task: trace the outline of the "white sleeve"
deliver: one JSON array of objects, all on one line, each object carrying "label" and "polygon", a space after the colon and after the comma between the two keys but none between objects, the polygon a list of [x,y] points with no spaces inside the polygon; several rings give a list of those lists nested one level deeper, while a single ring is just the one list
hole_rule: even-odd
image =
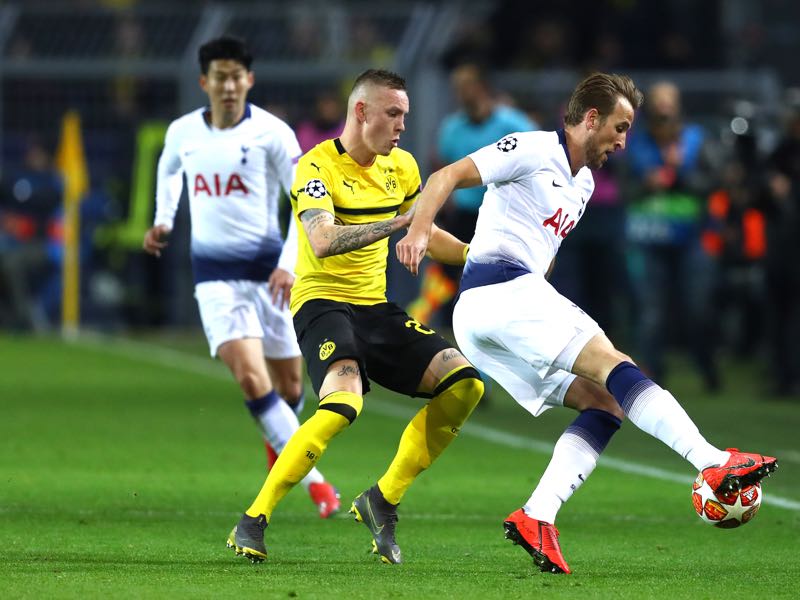
[{"label": "white sleeve", "polygon": [[178,149],[178,144],[173,127],[169,126],[165,138],[165,144],[158,162],[157,176],[156,207],[154,225],[165,225],[171,229],[173,225],[176,212],[179,204],[183,182],[183,170]]},{"label": "white sleeve", "polygon": [[293,214],[290,216],[288,229],[286,238],[284,241],[280,257],[277,267],[294,274],[295,272],[298,250],[298,235],[297,231],[296,220]]},{"label": "white sleeve", "polygon": [[468,155],[477,167],[484,185],[495,183],[516,181],[529,175],[539,168],[542,161],[529,135],[525,133],[516,133],[507,135],[495,143],[486,146]]},{"label": "white sleeve", "polygon": [[[288,125],[278,130],[278,138],[272,146],[272,160],[282,188],[288,198],[291,193],[291,187],[294,181],[297,163],[302,153],[295,134]],[[278,267],[291,273],[295,272],[298,250],[298,237],[297,228],[294,216],[290,215],[287,234],[278,263]]]},{"label": "white sleeve", "polygon": [[277,131],[277,136],[270,148],[270,159],[278,176],[283,191],[289,196],[291,192],[291,187],[294,181],[296,166],[302,154],[299,143],[293,130],[287,125],[283,124]]}]

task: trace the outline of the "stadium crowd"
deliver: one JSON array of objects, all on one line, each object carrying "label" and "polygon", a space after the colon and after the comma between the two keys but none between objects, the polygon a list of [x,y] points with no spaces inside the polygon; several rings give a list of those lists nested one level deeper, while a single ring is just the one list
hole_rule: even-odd
[{"label": "stadium crowd", "polygon": [[[800,357],[790,347],[800,328],[800,104],[800,95],[789,86],[779,106],[765,107],[727,97],[712,117],[694,107],[679,83],[681,70],[744,67],[773,54],[754,23],[732,33],[721,15],[721,3],[664,2],[657,20],[643,2],[582,2],[568,9],[537,1],[505,0],[471,17],[467,10],[437,65],[440,78],[454,77],[450,109],[467,127],[481,125],[487,114],[470,110],[463,74],[467,62],[485,79],[492,107],[519,113],[516,122],[551,130],[559,126],[563,109],[537,104],[535,89],[524,95],[495,83],[498,74],[568,70],[579,73],[595,69],[621,71],[656,70],[663,75],[645,87],[645,104],[630,136],[629,147],[595,175],[595,192],[583,223],[570,236],[551,278],[554,284],[640,358],[643,368],[660,382],[669,378],[666,350],[689,352],[708,391],[726,386],[718,361],[722,353],[761,361],[770,373],[771,392],[782,397],[800,396]],[[52,95],[66,106],[77,101],[82,112],[93,189],[84,207],[84,322],[100,327],[169,325],[170,315],[149,305],[165,287],[156,262],[97,244],[96,229],[127,217],[135,132],[142,122],[173,115],[175,91],[156,79],[122,73],[116,77],[87,83],[88,93],[76,99],[51,82],[38,81],[33,89],[19,90],[28,82],[5,78],[0,196],[0,325],[5,330],[44,330],[59,324],[59,174],[51,162],[57,145],[57,130],[25,115],[30,94]],[[270,95],[271,89],[254,89],[253,100],[293,125],[305,151],[343,127],[343,94],[350,81],[328,81],[323,90],[308,85],[298,100]],[[102,3],[114,16],[104,53],[123,62],[147,55],[152,35],[137,16],[136,2]],[[391,65],[397,49],[386,43],[380,24],[364,15],[354,25],[347,57],[378,67]],[[289,26],[285,51],[304,61],[320,60],[324,54],[316,23],[308,11],[297,11]],[[458,273],[449,270],[421,291],[434,326],[448,328],[448,311],[435,312],[452,297]],[[1,52],[18,60],[41,52],[42,32],[21,23]],[[426,144],[436,165],[459,157],[441,154],[441,132],[431,132]],[[114,295],[94,275],[107,274],[128,292]],[[795,85],[781,61],[775,61],[786,85]],[[729,39],[740,32],[741,45],[735,48]]]}]

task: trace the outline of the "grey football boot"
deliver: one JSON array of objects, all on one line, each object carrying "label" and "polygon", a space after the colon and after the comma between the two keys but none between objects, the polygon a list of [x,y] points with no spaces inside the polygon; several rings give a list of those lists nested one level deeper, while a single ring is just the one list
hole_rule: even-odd
[{"label": "grey football boot", "polygon": [[373,537],[372,552],[380,555],[382,562],[389,564],[400,564],[402,560],[401,551],[395,540],[395,528],[398,520],[397,511],[397,505],[392,504],[385,500],[377,485],[370,488],[356,497],[349,512],[355,515],[355,521],[365,523]]},{"label": "grey football boot", "polygon": [[237,555],[243,555],[248,558],[251,562],[256,563],[264,561],[267,557],[267,550],[264,543],[264,531],[268,524],[264,515],[260,515],[254,518],[244,513],[238,524],[233,528],[228,537],[227,542],[227,547],[234,549]]}]

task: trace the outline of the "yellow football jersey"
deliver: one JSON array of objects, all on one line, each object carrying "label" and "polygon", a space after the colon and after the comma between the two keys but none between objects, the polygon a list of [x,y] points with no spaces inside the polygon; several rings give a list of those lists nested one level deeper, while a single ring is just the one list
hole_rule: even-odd
[{"label": "yellow football jersey", "polygon": [[419,193],[421,184],[418,166],[410,153],[398,148],[393,149],[388,156],[377,156],[372,165],[364,167],[355,162],[347,153],[338,138],[320,143],[300,159],[292,189],[292,204],[294,216],[297,221],[299,239],[295,281],[291,294],[291,312],[296,313],[305,301],[312,299],[327,299],[362,305],[376,304],[386,301],[386,274],[388,251],[388,237],[365,247],[338,255],[322,258],[315,256],[298,216],[307,209],[321,209],[333,214],[337,225],[358,225],[388,220],[410,209]]}]

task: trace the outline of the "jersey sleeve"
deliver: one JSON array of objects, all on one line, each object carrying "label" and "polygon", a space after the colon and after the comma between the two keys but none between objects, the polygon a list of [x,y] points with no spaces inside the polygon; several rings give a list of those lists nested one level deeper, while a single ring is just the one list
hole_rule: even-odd
[{"label": "jersey sleeve", "polygon": [[416,201],[421,191],[421,178],[418,166],[414,158],[409,153],[403,167],[401,182],[405,193],[404,199],[398,211],[399,214],[405,214],[413,205]]},{"label": "jersey sleeve", "polygon": [[327,165],[317,157],[313,155],[306,154],[299,161],[292,190],[292,197],[295,202],[297,216],[301,215],[305,211],[311,209],[321,209],[335,215],[332,195],[334,179]]},{"label": "jersey sleeve", "polygon": [[483,185],[487,185],[493,183],[515,181],[524,178],[537,170],[542,163],[542,158],[533,141],[526,133],[514,133],[505,136],[493,144],[488,145],[468,155],[472,159],[480,174]]},{"label": "jersey sleeve", "polygon": [[176,212],[179,204],[183,182],[183,170],[179,152],[179,137],[173,124],[168,128],[165,138],[165,144],[158,162],[157,175],[156,205],[154,225],[164,225],[172,229]]},{"label": "jersey sleeve", "polygon": [[299,143],[293,130],[285,124],[277,130],[277,134],[269,149],[270,155],[269,159],[274,166],[282,188],[288,195],[291,191],[295,176],[296,166],[302,154]]},{"label": "jersey sleeve", "polygon": [[296,219],[292,218],[289,221],[286,239],[284,241],[278,263],[277,267],[294,274],[297,260],[298,248],[298,234],[297,230]]}]

